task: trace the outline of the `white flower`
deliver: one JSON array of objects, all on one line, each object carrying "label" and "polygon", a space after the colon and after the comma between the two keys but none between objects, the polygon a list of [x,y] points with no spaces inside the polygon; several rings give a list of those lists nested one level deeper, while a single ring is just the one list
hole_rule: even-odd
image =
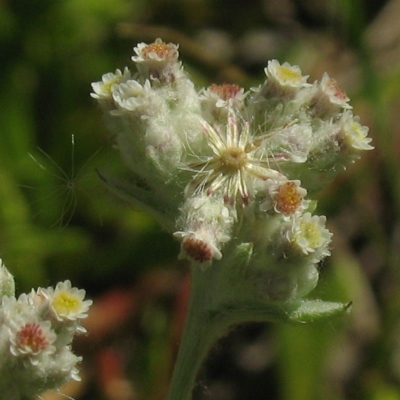
[{"label": "white flower", "polygon": [[213,123],[215,120],[223,123],[226,121],[230,108],[240,111],[245,107],[245,99],[249,92],[245,93],[243,88],[237,85],[224,83],[220,85],[214,84],[210,86],[206,89],[202,89],[199,93],[199,98],[202,104],[202,115],[208,122]]},{"label": "white flower", "polygon": [[112,99],[112,93],[115,86],[119,84],[127,81],[131,76],[129,69],[125,67],[123,74],[118,68],[115,73],[116,74],[110,73],[104,74],[102,77],[102,81],[98,82],[92,83],[92,87],[95,93],[91,93],[91,97],[92,97],[98,100],[108,100]]},{"label": "white flower", "polygon": [[368,150],[372,150],[374,147],[369,144],[372,140],[371,138],[367,137],[368,133],[368,127],[362,126],[359,122],[359,118],[352,115],[351,112],[345,112],[339,122],[340,129],[338,135],[338,141],[341,146],[348,150],[351,149],[354,151]]},{"label": "white flower", "polygon": [[278,180],[267,180],[267,188],[268,196],[264,202],[260,206],[260,211],[267,211],[272,208],[278,213],[281,213],[285,216],[291,216],[296,213],[296,214],[301,213],[308,204],[309,203],[303,199],[307,194],[307,190],[301,187],[299,180],[292,180],[282,179]]},{"label": "white flower", "polygon": [[344,91],[340,88],[335,80],[329,77],[328,73],[324,73],[323,77],[319,83],[315,82],[313,87],[310,91],[311,98],[309,102],[311,113],[320,118],[327,119],[337,116],[340,111],[353,108],[348,103],[349,99]]},{"label": "white flower", "polygon": [[167,44],[163,42],[160,38],[157,38],[154,43],[149,44],[143,43],[138,44],[134,49],[136,56],[132,56],[132,60],[136,63],[147,63],[151,61],[160,62],[174,62],[178,60],[179,55],[178,48],[179,46],[171,43]]},{"label": "white flower", "polygon": [[303,76],[299,67],[297,66],[291,66],[289,63],[285,62],[281,65],[277,60],[270,60],[267,65],[264,71],[268,78],[281,87],[285,87],[298,88],[312,86],[307,83],[308,76]]},{"label": "white flower", "polygon": [[250,89],[255,93],[250,103],[254,107],[254,111],[262,112],[266,110],[270,111],[271,104],[276,104],[276,100],[279,100],[282,106],[284,102],[293,100],[297,95],[302,90],[311,86],[307,81],[308,76],[303,76],[299,67],[295,66],[292,66],[286,62],[282,65],[276,60],[270,60],[264,71],[267,77],[265,83],[255,88]]},{"label": "white flower", "polygon": [[84,318],[92,301],[83,301],[85,292],[72,287],[69,281],[58,283],[55,289],[52,288],[33,290],[27,294],[21,294],[17,299],[13,296],[5,296],[1,297],[0,320],[0,371],[3,376],[0,380],[0,386],[1,398],[13,399],[17,400],[34,397],[47,390],[57,388],[70,379],[79,380],[78,371],[75,365],[83,359],[73,354],[70,345],[74,335],[81,328],[78,319]]},{"label": "white flower", "polygon": [[55,348],[53,345],[57,336],[51,327],[51,323],[48,321],[28,320],[21,318],[14,318],[9,325],[10,349],[11,354],[17,357],[27,356],[32,365],[37,365],[40,360],[39,356],[49,355],[55,352]]},{"label": "white flower", "polygon": [[325,228],[326,218],[325,216],[317,216],[307,212],[298,218],[295,218],[292,226],[287,233],[287,238],[291,244],[295,245],[303,254],[308,255],[312,253],[311,260],[314,262],[318,262],[324,257],[330,255],[330,252],[328,246],[331,240],[332,234],[329,230]]},{"label": "white flower", "polygon": [[235,84],[229,84],[225,83],[220,85],[214,84],[210,86],[206,89],[200,91],[199,97],[205,104],[209,103],[212,107],[223,108],[228,106],[237,109],[241,109],[244,105],[244,101],[248,93],[245,93],[243,88]]},{"label": "white flower", "polygon": [[170,83],[176,81],[177,76],[180,74],[180,64],[178,61],[179,54],[177,45],[171,43],[167,44],[158,38],[154,43],[148,44],[142,43],[133,49],[137,55],[132,57],[132,61],[135,62],[139,72],[145,77],[154,80],[158,80],[162,83]]},{"label": "white flower", "polygon": [[187,197],[194,192],[204,192],[210,195],[220,195],[226,204],[234,207],[239,199],[247,206],[251,194],[252,182],[259,179],[264,180],[281,176],[279,172],[270,168],[270,162],[263,149],[260,149],[258,142],[253,141],[250,130],[250,124],[246,121],[239,122],[233,109],[229,109],[229,113],[226,126],[220,126],[213,127],[205,122],[203,125],[207,142],[212,154],[208,156],[199,156],[199,161],[190,163],[189,167],[196,173],[193,179],[188,185],[185,192]]},{"label": "white flower", "polygon": [[324,73],[320,83],[320,87],[322,91],[329,99],[330,103],[336,104],[345,109],[349,109],[353,108],[348,104],[349,99],[346,94],[338,85],[335,79],[330,78],[328,74]]},{"label": "white flower", "polygon": [[67,321],[74,321],[88,317],[86,316],[89,308],[92,303],[92,300],[84,300],[85,294],[85,290],[76,288],[71,286],[71,283],[68,279],[67,281],[58,283],[54,289],[50,287],[46,289],[40,289],[37,291],[49,301],[49,306],[56,320],[60,322]]},{"label": "white flower", "polygon": [[124,112],[134,112],[140,109],[144,109],[148,106],[150,97],[152,93],[151,85],[148,79],[143,85],[134,80],[130,80],[125,83],[122,83],[115,87],[113,93],[113,99],[119,110],[111,111],[112,115],[118,115]]}]

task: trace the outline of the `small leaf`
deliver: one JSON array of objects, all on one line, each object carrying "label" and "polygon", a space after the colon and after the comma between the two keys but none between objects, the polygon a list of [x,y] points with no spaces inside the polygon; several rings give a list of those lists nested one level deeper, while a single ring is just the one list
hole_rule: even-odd
[{"label": "small leaf", "polygon": [[350,310],[352,303],[327,302],[320,300],[313,300],[297,301],[285,303],[265,303],[258,301],[250,300],[239,301],[237,299],[229,303],[219,304],[213,309],[209,309],[209,317],[226,327],[249,322],[296,323],[309,323],[342,315]]},{"label": "small leaf", "polygon": [[351,309],[352,302],[347,303],[333,302],[328,302],[320,300],[306,300],[301,303],[299,307],[289,312],[288,316],[289,321],[292,322],[304,323],[311,322],[322,319],[327,318],[335,317],[350,311]]},{"label": "small leaf", "polygon": [[173,232],[174,230],[174,217],[170,207],[165,198],[161,196],[161,202],[159,195],[155,195],[151,187],[148,186],[146,182],[137,180],[132,176],[130,180],[117,179],[105,172],[97,170],[96,172],[105,185],[116,195],[129,203],[143,208],[151,213],[166,230]]}]

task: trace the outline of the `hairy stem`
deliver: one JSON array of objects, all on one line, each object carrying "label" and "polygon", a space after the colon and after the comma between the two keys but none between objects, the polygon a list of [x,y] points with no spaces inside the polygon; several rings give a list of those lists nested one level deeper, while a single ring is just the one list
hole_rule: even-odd
[{"label": "hairy stem", "polygon": [[214,319],[209,311],[210,299],[207,295],[207,280],[202,270],[193,273],[192,285],[189,306],[185,326],[173,375],[168,395],[167,400],[190,400],[192,397],[192,392],[195,386],[197,374],[211,347],[221,335],[220,329],[216,326]]}]

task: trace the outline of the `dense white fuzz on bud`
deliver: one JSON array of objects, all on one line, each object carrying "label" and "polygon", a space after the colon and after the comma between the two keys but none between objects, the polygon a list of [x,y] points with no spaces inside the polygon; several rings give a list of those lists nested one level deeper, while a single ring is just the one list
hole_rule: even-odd
[{"label": "dense white fuzz on bud", "polygon": [[325,73],[320,83],[314,86],[313,91],[314,93],[310,101],[310,107],[315,115],[322,118],[327,118],[335,116],[342,109],[349,109],[353,108],[348,103],[349,99],[344,91],[340,88],[335,80],[329,77],[328,73]]},{"label": "dense white fuzz on bud", "polygon": [[92,300],[84,300],[85,294],[84,290],[72,287],[70,281],[59,282],[55,288],[40,288],[27,294],[22,294],[17,298],[13,295],[2,295],[0,310],[0,391],[8,399],[14,399],[18,400],[32,398],[47,390],[56,389],[69,380],[80,380],[76,366],[82,359],[74,354],[71,349],[72,340],[76,334],[85,331],[80,322],[86,315]]},{"label": "dense white fuzz on bud", "polygon": [[233,109],[239,110],[243,109],[245,99],[248,94],[244,92],[244,89],[237,85],[224,83],[226,84],[219,85],[213,84],[206,89],[202,89],[198,94],[202,104],[204,117],[208,122],[212,123],[219,120],[226,119],[228,110]]},{"label": "dense white fuzz on bud", "polygon": [[115,144],[132,175],[132,179],[124,185],[115,184],[108,178],[107,183],[121,195],[140,202],[153,212],[181,243],[180,258],[188,259],[194,267],[230,268],[225,263],[225,258],[234,264],[239,260],[232,259],[246,247],[246,274],[256,296],[263,296],[271,301],[287,301],[306,295],[318,282],[318,263],[329,254],[329,245],[332,235],[325,226],[325,217],[311,215],[315,204],[306,199],[307,194],[324,186],[339,172],[356,159],[361,151],[372,149],[367,131],[350,111],[349,99],[332,78],[324,73],[321,82],[307,83],[308,76],[303,76],[299,67],[271,60],[265,70],[265,82],[248,92],[236,84],[226,83],[197,91],[179,61],[178,46],[158,39],[154,43],[137,45],[132,58],[136,69],[132,75],[128,70],[105,75],[100,83],[93,84],[94,95],[107,117]]},{"label": "dense white fuzz on bud", "polygon": [[264,143],[266,149],[272,153],[271,158],[290,161],[296,163],[302,163],[306,162],[312,149],[315,144],[315,140],[314,133],[310,124],[304,121],[303,123],[289,124],[279,129],[271,131]]},{"label": "dense white fuzz on bud", "polygon": [[132,57],[132,59],[136,64],[139,71],[143,76],[151,77],[153,79],[158,79],[164,83],[171,82],[176,79],[175,73],[179,71],[179,65],[178,60],[179,54],[177,45],[164,43],[161,39],[156,39],[155,43],[149,44],[142,43],[133,49],[137,55]]},{"label": "dense white fuzz on bud", "polygon": [[181,216],[176,224],[182,229],[174,233],[174,236],[181,240],[181,252],[178,258],[185,258],[192,262],[200,265],[206,267],[211,265],[213,259],[218,260],[222,258],[221,249],[224,243],[230,241],[230,235],[234,219],[230,214],[228,209],[220,199],[216,199],[207,195],[201,194],[201,195],[189,198],[184,204],[181,211]]}]

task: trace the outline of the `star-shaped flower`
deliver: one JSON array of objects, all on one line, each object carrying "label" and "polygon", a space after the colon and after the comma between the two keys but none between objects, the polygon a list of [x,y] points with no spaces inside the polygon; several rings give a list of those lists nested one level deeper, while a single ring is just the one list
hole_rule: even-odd
[{"label": "star-shaped flower", "polygon": [[228,114],[228,119],[225,127],[217,126],[212,126],[205,122],[203,124],[207,142],[212,154],[207,156],[199,156],[199,161],[189,164],[189,168],[197,173],[186,188],[186,195],[189,196],[194,193],[205,191],[209,195],[221,195],[226,205],[235,206],[239,199],[243,205],[247,205],[252,194],[255,181],[279,178],[282,174],[270,167],[270,161],[265,150],[262,146],[262,141],[253,139],[250,123],[242,120],[236,115],[234,110],[230,108]]}]

